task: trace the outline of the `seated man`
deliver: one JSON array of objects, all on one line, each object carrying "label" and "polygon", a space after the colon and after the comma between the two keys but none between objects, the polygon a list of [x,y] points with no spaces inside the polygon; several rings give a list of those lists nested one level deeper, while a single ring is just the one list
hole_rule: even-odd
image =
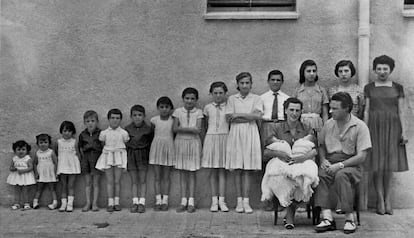
[{"label": "seated man", "polygon": [[315,193],[315,206],[320,206],[322,210],[322,221],[314,228],[318,232],[323,232],[336,229],[336,225],[332,215],[332,209],[339,209],[345,213],[345,217],[344,233],[348,234],[355,232],[356,228],[353,215],[355,185],[358,184],[362,176],[361,166],[364,161],[368,151],[371,147],[371,141],[368,128],[365,123],[351,114],[353,106],[352,99],[348,93],[338,92],[332,96],[330,105],[332,117],[325,124],[319,136],[320,150],[319,149],[320,160],[319,177],[320,181]]}]

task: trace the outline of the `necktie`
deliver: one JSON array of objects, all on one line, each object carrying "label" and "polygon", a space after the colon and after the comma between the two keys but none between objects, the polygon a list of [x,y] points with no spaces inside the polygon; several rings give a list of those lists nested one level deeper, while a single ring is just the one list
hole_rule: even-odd
[{"label": "necktie", "polygon": [[272,112],[271,119],[276,119],[277,121],[278,117],[278,101],[277,97],[278,93],[276,91],[274,94],[274,99],[272,108]]}]

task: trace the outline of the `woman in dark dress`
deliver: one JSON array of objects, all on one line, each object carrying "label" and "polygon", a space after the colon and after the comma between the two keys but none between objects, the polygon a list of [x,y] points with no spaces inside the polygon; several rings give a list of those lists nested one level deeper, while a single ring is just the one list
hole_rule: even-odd
[{"label": "woman in dark dress", "polygon": [[408,142],[406,134],[407,129],[404,112],[406,111],[404,93],[402,85],[390,80],[389,77],[393,70],[395,65],[394,60],[388,56],[384,55],[374,58],[373,65],[373,70],[377,77],[375,81],[370,83],[365,86],[364,91],[366,98],[366,105],[364,115],[364,120],[367,124],[370,130],[372,145],[372,150],[367,159],[367,169],[373,172],[374,183],[377,196],[377,213],[381,215],[386,214],[393,214],[391,200],[392,176],[393,172],[407,171],[408,167],[405,144]]}]

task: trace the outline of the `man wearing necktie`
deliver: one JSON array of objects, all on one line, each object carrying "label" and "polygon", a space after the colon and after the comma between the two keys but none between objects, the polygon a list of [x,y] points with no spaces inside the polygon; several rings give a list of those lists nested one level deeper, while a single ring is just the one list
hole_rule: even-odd
[{"label": "man wearing necktie", "polygon": [[[281,91],[281,87],[284,81],[284,77],[282,72],[278,70],[273,70],[269,72],[267,83],[268,81],[269,90],[260,96],[263,102],[264,106],[264,112],[260,129],[261,142],[263,151],[265,143],[268,138],[273,130],[272,129],[275,125],[277,123],[285,120],[283,108],[283,104],[285,100],[289,98],[289,96]],[[265,210],[270,211],[272,210],[272,204],[268,204],[265,208]]]}]

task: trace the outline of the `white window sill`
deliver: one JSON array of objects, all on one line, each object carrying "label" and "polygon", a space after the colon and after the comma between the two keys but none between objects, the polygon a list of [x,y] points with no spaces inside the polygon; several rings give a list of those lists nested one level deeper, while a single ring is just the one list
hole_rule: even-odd
[{"label": "white window sill", "polygon": [[296,12],[290,11],[283,11],[285,12],[279,11],[281,12],[209,12],[204,14],[204,19],[209,20],[233,20],[237,19],[244,20],[265,20],[263,19],[272,20],[281,20],[298,19],[300,15]]},{"label": "white window sill", "polygon": [[410,18],[414,17],[414,9],[403,9],[402,13],[404,17],[412,17]]}]

